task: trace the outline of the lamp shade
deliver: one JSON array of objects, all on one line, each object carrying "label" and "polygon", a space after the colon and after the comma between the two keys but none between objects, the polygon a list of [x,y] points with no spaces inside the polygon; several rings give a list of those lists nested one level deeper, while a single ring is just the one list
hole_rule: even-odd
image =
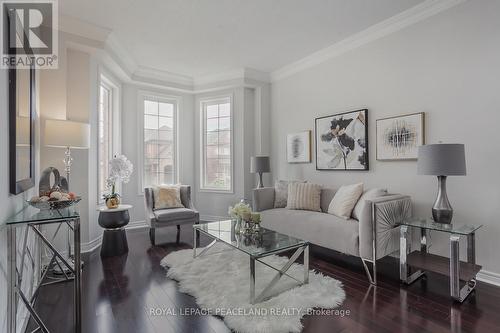
[{"label": "lamp shade", "polygon": [[85,123],[63,120],[59,120],[47,119],[45,122],[44,136],[45,134],[45,145],[51,147],[52,147],[84,149],[88,148],[90,144],[90,125]]},{"label": "lamp shade", "polygon": [[465,149],[463,144],[432,144],[428,145],[419,146],[418,153],[417,174],[422,175],[451,176],[457,176],[466,175]]},{"label": "lamp shade", "polygon": [[270,172],[270,160],[268,156],[253,156],[252,158],[251,156],[250,167],[250,172],[253,173],[263,173]]}]

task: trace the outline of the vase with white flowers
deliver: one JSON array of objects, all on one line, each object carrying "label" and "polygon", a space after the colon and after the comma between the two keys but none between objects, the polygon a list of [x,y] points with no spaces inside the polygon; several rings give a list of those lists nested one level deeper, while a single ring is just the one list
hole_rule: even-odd
[{"label": "vase with white flowers", "polygon": [[252,211],[250,205],[243,200],[241,202],[229,207],[228,213],[235,222],[235,231],[237,234],[245,232],[244,227],[245,222],[250,220]]},{"label": "vase with white flowers", "polygon": [[110,189],[110,193],[103,195],[106,205],[110,209],[115,209],[119,207],[120,201],[120,195],[116,191],[116,186],[118,182],[128,183],[130,181],[130,177],[133,172],[133,164],[123,155],[118,155],[113,158],[109,163],[110,168],[109,171],[109,175],[107,179],[107,185]]}]

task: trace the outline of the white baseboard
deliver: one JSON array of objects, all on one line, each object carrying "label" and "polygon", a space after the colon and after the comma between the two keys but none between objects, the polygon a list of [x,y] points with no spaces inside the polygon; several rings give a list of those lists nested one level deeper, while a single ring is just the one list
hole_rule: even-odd
[{"label": "white baseboard", "polygon": [[482,270],[478,272],[477,276],[477,280],[483,282],[497,286],[500,286],[500,274],[488,271]]},{"label": "white baseboard", "polygon": [[81,251],[82,253],[91,252],[93,251],[101,245],[102,239],[102,235],[99,235],[97,238],[89,242],[81,244]]},{"label": "white baseboard", "polygon": [[200,221],[204,221],[211,222],[215,221],[226,220],[231,219],[227,216],[222,216],[204,215],[200,215]]},{"label": "white baseboard", "polygon": [[[91,252],[98,248],[101,245],[102,241],[102,233],[101,235],[95,239],[89,242],[81,244],[81,252],[84,253]],[[138,229],[147,228],[150,226],[144,221],[133,221],[128,224],[125,228],[127,230],[131,230]]]}]

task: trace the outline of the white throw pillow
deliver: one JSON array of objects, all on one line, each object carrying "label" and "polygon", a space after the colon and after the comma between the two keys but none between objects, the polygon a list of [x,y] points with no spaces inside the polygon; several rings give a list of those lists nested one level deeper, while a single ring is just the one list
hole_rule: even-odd
[{"label": "white throw pillow", "polygon": [[320,205],[321,191],[321,186],[316,184],[306,183],[290,183],[288,186],[288,197],[287,204],[286,208],[291,209],[298,210],[302,210],[321,211]]},{"label": "white throw pillow", "polygon": [[154,209],[163,209],[180,208],[184,208],[180,196],[180,185],[161,185],[153,187]]},{"label": "white throw pillow", "polygon": [[359,199],[354,208],[352,212],[352,217],[357,220],[359,221],[359,219],[365,207],[366,203],[367,200],[371,200],[380,197],[387,195],[387,189],[375,188],[374,188],[366,191],[365,191]]},{"label": "white throw pillow", "polygon": [[343,186],[337,191],[330,204],[328,208],[328,213],[347,219],[350,219],[352,211],[363,192],[363,183],[359,183],[357,184]]}]

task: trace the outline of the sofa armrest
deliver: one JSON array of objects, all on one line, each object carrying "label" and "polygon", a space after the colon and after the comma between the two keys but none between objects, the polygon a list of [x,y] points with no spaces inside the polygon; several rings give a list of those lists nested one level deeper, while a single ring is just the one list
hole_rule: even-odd
[{"label": "sofa armrest", "polygon": [[153,225],[156,220],[156,218],[153,211],[154,202],[153,193],[153,189],[147,186],[144,190],[144,201],[145,207],[146,221],[150,226],[154,226]]},{"label": "sofa armrest", "polygon": [[379,259],[396,251],[399,250],[399,225],[403,220],[412,216],[412,204],[411,197],[403,195],[395,194],[385,196],[371,200],[365,206],[360,216],[359,223],[359,249],[361,258],[370,260]]},{"label": "sofa armrest", "polygon": [[274,208],[274,200],[275,192],[274,187],[266,187],[260,188],[253,189],[252,195],[253,199],[253,211],[259,212],[265,210]]}]

